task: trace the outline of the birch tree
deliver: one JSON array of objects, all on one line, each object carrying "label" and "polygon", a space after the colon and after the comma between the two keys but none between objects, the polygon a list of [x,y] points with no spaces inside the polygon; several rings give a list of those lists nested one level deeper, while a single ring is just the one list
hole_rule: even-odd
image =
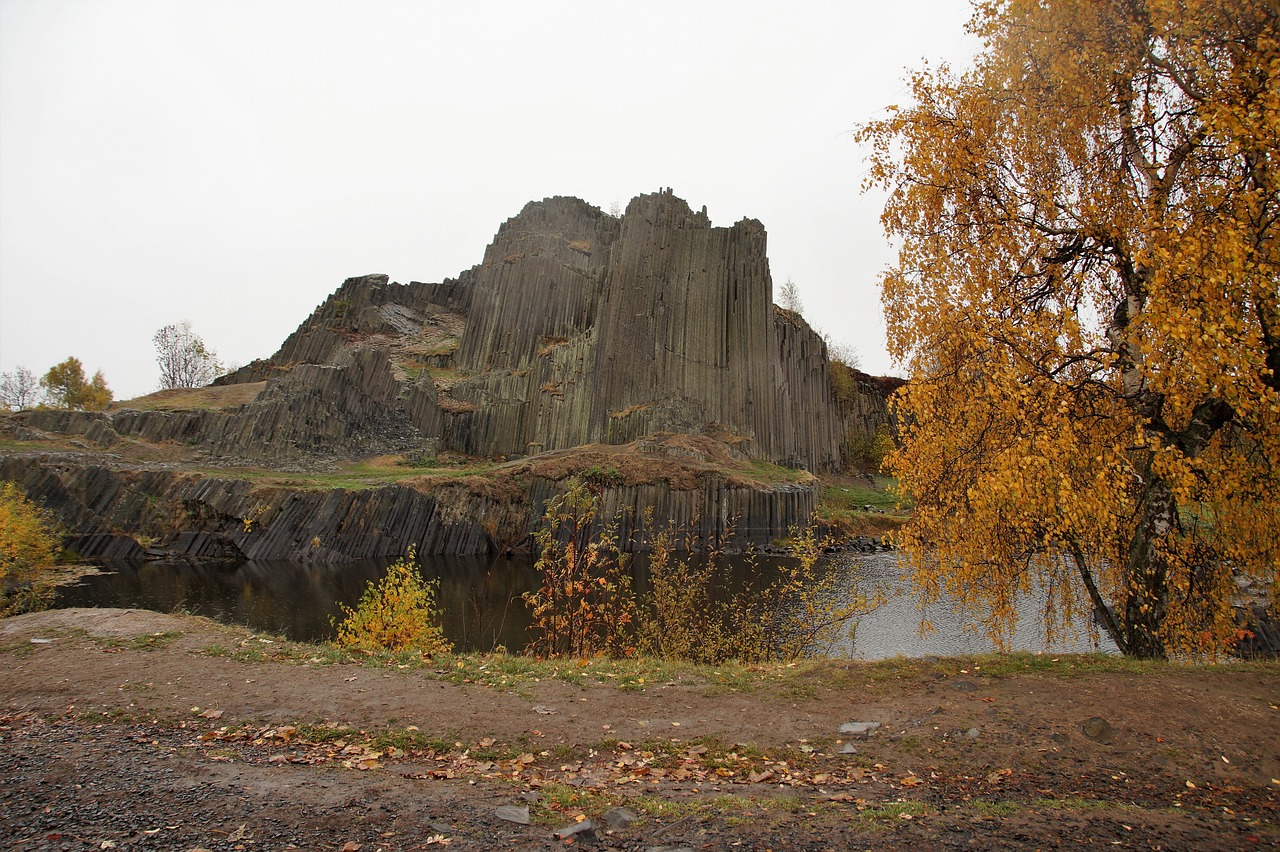
[{"label": "birch tree", "polygon": [[1231,605],[1234,572],[1274,583],[1280,561],[1280,272],[1280,53],[1275,0],[1009,0],[978,3],[971,27],[984,45],[969,73],[926,68],[909,79],[914,103],[860,129],[872,148],[870,180],[890,193],[882,222],[901,249],[882,286],[892,354],[910,368],[910,383],[897,399],[901,445],[888,462],[915,507],[915,519],[899,538],[925,602],[949,591],[980,611],[997,641],[1012,630],[1015,594],[1037,585],[1047,588],[1051,631],[1089,608],[1124,653],[1142,657],[1223,651],[1238,637]]}]

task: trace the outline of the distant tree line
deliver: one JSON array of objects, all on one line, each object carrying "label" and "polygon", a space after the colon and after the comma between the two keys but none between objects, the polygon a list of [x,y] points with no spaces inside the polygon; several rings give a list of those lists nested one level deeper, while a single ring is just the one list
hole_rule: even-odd
[{"label": "distant tree line", "polygon": [[39,378],[27,367],[19,366],[12,372],[0,373],[0,406],[7,410],[21,410],[36,407],[42,407],[77,410],[105,410],[114,399],[101,369],[90,378],[86,378],[85,369],[81,360],[73,356],[52,367]]},{"label": "distant tree line", "polygon": [[[0,409],[14,411],[40,407],[75,410],[105,410],[114,399],[101,370],[88,379],[81,360],[73,356],[52,367],[41,377],[23,365],[13,371],[0,373]],[[226,369],[214,350],[207,346],[187,320],[162,327],[153,336],[160,373],[160,390],[206,386]]]}]

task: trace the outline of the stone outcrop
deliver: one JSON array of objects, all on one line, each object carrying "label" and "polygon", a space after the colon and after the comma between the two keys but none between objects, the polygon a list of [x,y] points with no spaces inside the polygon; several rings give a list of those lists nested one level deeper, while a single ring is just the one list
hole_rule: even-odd
[{"label": "stone outcrop", "polygon": [[[399,399],[383,430],[445,450],[484,457],[510,457],[595,442],[619,444],[661,431],[720,435],[756,458],[816,471],[839,469],[851,434],[870,434],[889,417],[883,393],[862,384],[853,400],[833,400],[824,342],[800,317],[773,305],[764,226],[753,219],[718,228],[667,190],[634,199],[619,220],[577,199],[559,197],[531,203],[501,226],[479,265],[444,283],[400,285],[379,274],[349,279],[270,357],[219,381],[263,381],[279,396],[282,375],[308,365],[337,365],[353,346],[380,346],[401,376]],[[290,451],[282,454],[259,427],[215,426],[232,437],[201,441],[235,457],[292,462],[310,444],[316,452],[369,449],[354,442],[349,407],[337,406],[346,419],[336,426],[315,415],[295,430],[276,425]],[[308,384],[323,383],[314,369],[306,369]],[[445,381],[431,377],[441,367],[452,371]],[[262,408],[239,415],[266,418]],[[307,442],[308,430],[322,440]]]},{"label": "stone outcrop", "polygon": [[[260,487],[241,479],[196,476],[179,472],[126,470],[106,466],[87,456],[76,459],[53,454],[0,457],[0,478],[18,482],[31,497],[57,513],[74,532],[66,543],[86,558],[140,558],[150,554],[206,559],[296,560],[326,562],[399,557],[412,545],[422,554],[483,554],[523,549],[546,501],[565,490],[564,481],[517,471],[497,484],[489,480],[433,481],[360,490]],[[815,488],[803,484],[754,488],[711,474],[677,486],[662,477],[650,483],[599,487],[601,519],[617,519],[623,539],[644,548],[642,517],[650,507],[656,519],[668,519],[697,542],[730,542],[739,547],[767,545],[813,511]]]},{"label": "stone outcrop", "polygon": [[[100,413],[33,411],[11,417],[5,427],[20,440],[73,435],[75,447],[105,452],[127,441],[186,445],[211,466],[250,465],[296,471],[375,453],[433,457],[440,452],[509,460],[594,444],[677,447],[652,436],[674,434],[707,437],[733,455],[817,472],[840,469],[854,448],[890,420],[885,393],[866,376],[834,398],[825,342],[796,314],[773,306],[765,228],[753,219],[722,228],[667,190],[634,198],[619,219],[572,197],[532,202],[501,227],[478,265],[440,283],[397,284],[378,274],[347,279],[270,355],[215,382],[227,402]],[[507,547],[529,533],[530,513],[561,485],[557,476],[527,475],[515,499],[491,503],[483,489],[405,488],[319,492],[253,490],[246,482],[80,464],[74,470],[6,457],[3,464],[53,500],[87,552],[133,552],[117,535],[132,530],[162,541],[171,553],[331,560],[402,553],[410,541],[426,552],[470,553]],[[754,487],[707,474],[691,482],[659,477],[609,484],[602,493],[607,513],[618,513],[628,537],[637,531],[632,518],[648,507],[698,536],[720,536],[734,517],[745,543],[763,543],[806,519],[813,506],[813,485]],[[245,521],[257,501],[273,519],[268,530]]]}]

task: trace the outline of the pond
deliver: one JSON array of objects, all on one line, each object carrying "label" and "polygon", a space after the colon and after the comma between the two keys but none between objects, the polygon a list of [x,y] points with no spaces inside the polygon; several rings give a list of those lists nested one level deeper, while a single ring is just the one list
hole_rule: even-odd
[{"label": "pond", "polygon": [[[55,607],[94,606],[136,608],[197,614],[306,642],[333,638],[332,618],[340,615],[340,604],[356,605],[366,584],[383,576],[386,561],[329,565],[289,562],[204,563],[164,562],[108,565],[105,572],[60,589]],[[992,643],[975,624],[942,601],[924,613],[938,629],[927,637],[919,636],[920,612],[913,597],[903,590],[897,556],[892,553],[861,554],[841,553],[826,557],[823,567],[857,580],[864,591],[882,587],[887,592],[887,602],[861,619],[852,649],[847,644],[831,649],[835,655],[871,660],[900,656],[943,656],[993,651]],[[420,562],[423,576],[439,579],[446,634],[461,650],[490,650],[500,645],[517,652],[528,642],[529,615],[520,595],[537,587],[537,577],[530,557],[433,557]],[[1023,596],[1019,625],[1011,649],[1060,653],[1115,649],[1104,637],[1100,648],[1088,637],[1087,624],[1080,624],[1079,636],[1045,647],[1039,611],[1043,598],[1034,594]],[[767,574],[777,570],[778,561],[761,560],[756,569]],[[748,570],[743,560],[734,560],[735,575]]]}]

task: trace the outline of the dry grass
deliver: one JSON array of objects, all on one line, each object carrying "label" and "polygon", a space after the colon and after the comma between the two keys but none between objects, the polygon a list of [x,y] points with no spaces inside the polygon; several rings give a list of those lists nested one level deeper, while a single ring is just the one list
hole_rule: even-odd
[{"label": "dry grass", "polygon": [[201,388],[164,390],[133,399],[115,403],[110,407],[110,411],[129,410],[147,411],[158,410],[180,411],[191,410],[221,410],[239,407],[253,401],[265,386],[267,382],[258,382],[221,386],[210,386]]}]

